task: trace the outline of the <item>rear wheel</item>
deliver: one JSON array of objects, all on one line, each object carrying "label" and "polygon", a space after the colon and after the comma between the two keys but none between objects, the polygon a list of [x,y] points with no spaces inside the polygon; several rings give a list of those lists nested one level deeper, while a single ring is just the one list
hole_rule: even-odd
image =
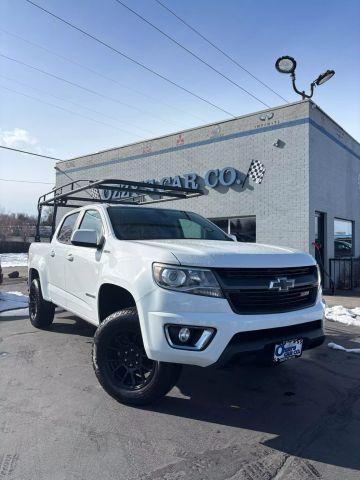
[{"label": "rear wheel", "polygon": [[111,395],[123,404],[143,405],[151,403],[163,396],[174,386],[178,379],[181,371],[181,366],[152,360],[147,357],[143,344],[136,308],[131,308],[116,312],[108,317],[98,328],[95,335],[92,354],[95,373],[102,387]]},{"label": "rear wheel", "polygon": [[54,317],[55,309],[55,305],[43,299],[40,282],[39,279],[33,279],[30,285],[29,294],[29,313],[30,321],[33,326],[37,328],[44,329],[48,328],[52,324]]}]

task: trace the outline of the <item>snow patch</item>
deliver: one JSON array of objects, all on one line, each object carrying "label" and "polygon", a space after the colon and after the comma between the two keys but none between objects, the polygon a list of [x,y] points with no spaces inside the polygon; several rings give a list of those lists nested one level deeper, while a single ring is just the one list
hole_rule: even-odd
[{"label": "snow patch", "polygon": [[16,292],[0,292],[0,312],[10,311],[11,310],[22,309],[27,308],[28,304],[28,297],[20,292],[14,291]]},{"label": "snow patch", "polygon": [[335,350],[339,350],[344,351],[347,353],[353,353],[360,354],[360,348],[350,349],[344,347],[335,343],[331,342],[329,344],[328,342],[328,347]]},{"label": "snow patch", "polygon": [[12,267],[27,266],[28,264],[28,254],[26,253],[3,253],[5,254],[0,254],[0,264],[3,268],[8,267]]},{"label": "snow patch", "polygon": [[19,308],[21,309],[9,310],[1,312],[0,310],[0,323],[3,318],[12,318],[16,317],[16,318],[20,317],[29,318],[29,312],[28,308]]},{"label": "snow patch", "polygon": [[325,319],[330,320],[345,324],[347,325],[358,326],[360,327],[360,306],[353,309],[348,309],[342,306],[334,306],[332,307],[327,307],[325,310]]}]

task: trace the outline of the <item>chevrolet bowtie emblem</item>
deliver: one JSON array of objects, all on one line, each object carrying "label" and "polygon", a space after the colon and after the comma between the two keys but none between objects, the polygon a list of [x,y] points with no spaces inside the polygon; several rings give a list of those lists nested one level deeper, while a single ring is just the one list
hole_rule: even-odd
[{"label": "chevrolet bowtie emblem", "polygon": [[287,291],[291,288],[294,288],[295,284],[295,280],[293,279],[289,279],[286,277],[281,277],[271,281],[269,285],[269,289],[271,289],[281,291]]}]

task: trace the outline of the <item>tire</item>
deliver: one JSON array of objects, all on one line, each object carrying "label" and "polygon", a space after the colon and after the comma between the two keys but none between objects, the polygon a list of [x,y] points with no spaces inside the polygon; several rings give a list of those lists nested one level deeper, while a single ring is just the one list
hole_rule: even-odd
[{"label": "tire", "polygon": [[154,402],[167,394],[176,383],[181,373],[181,365],[150,360],[145,353],[136,308],[129,308],[113,313],[103,321],[95,333],[92,354],[93,367],[98,380],[105,391],[121,403],[131,405],[145,405]]},{"label": "tire", "polygon": [[52,324],[54,317],[55,309],[55,305],[50,302],[44,300],[42,294],[41,287],[39,279],[33,279],[30,285],[29,294],[29,315],[31,324],[35,327],[41,329],[46,329]]}]

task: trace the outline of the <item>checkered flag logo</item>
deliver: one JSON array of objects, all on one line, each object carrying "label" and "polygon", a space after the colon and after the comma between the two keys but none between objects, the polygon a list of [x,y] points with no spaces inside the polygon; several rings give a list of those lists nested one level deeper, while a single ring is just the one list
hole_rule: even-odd
[{"label": "checkered flag logo", "polygon": [[261,184],[266,170],[265,166],[259,161],[257,160],[252,160],[252,161],[249,168],[248,175],[255,183],[260,184]]},{"label": "checkered flag logo", "polygon": [[101,199],[101,198],[100,194],[99,189],[95,188],[91,188],[89,191],[90,194],[92,198],[97,199]]}]

